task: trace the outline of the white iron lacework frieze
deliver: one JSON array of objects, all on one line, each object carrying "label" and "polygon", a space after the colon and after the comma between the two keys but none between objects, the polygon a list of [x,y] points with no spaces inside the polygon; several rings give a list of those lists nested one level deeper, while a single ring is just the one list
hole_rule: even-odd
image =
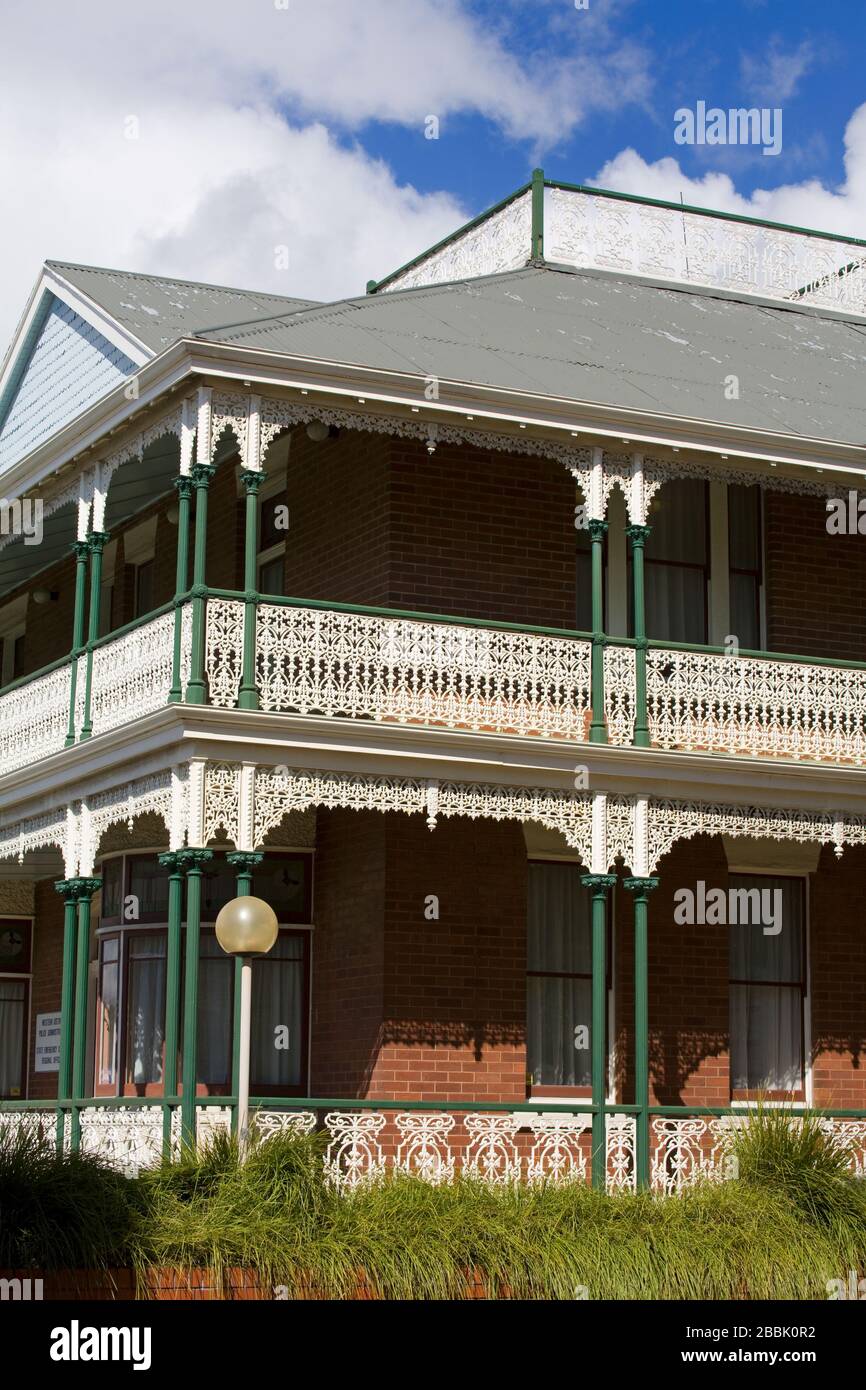
[{"label": "white iron lacework frieze", "polygon": [[420,263],[397,274],[383,287],[383,292],[445,283],[517,269],[526,265],[532,255],[532,194],[528,191],[478,224],[452,239],[439,250],[424,256]]},{"label": "white iron lacework frieze", "polygon": [[241,770],[239,765],[226,763],[208,763],[205,773],[204,843],[208,844],[222,830],[233,844],[237,846],[239,835],[241,785]]},{"label": "white iron lacework frieze", "polygon": [[215,393],[212,398],[211,411],[211,458],[224,432],[228,430],[234,435],[241,459],[246,460],[249,422],[249,396],[242,394]]},{"label": "white iron lacework frieze", "polygon": [[183,415],[182,407],[178,406],[168,414],[153,421],[102,460],[99,467],[99,481],[102,488],[107,488],[113,475],[122,465],[136,459],[141,459],[147,448],[158,440],[173,434],[180,441]]},{"label": "white iron lacework frieze", "polygon": [[[359,718],[583,740],[590,707],[590,643],[583,641],[518,632],[296,607],[261,604],[258,609],[256,651],[260,703],[263,710]],[[236,693],[242,644],[242,613],[223,614],[224,604],[213,620],[220,634],[209,632],[208,653],[214,652],[212,685],[222,704]]]},{"label": "white iron lacework frieze", "polygon": [[97,648],[93,654],[91,713],[94,735],[113,729],[161,708],[166,702],[171,687],[175,623],[175,611],[170,611]]},{"label": "white iron lacework frieze", "polygon": [[635,798],[621,795],[608,795],[606,811],[607,821],[606,828],[608,867],[612,867],[618,859],[622,860],[625,866],[632,868],[634,864],[634,846],[635,830],[634,826]]},{"label": "white iron lacework frieze", "polygon": [[866,761],[866,671],[795,662],[693,652],[652,649],[647,652],[647,702],[652,743],[660,747],[854,763],[861,767]]},{"label": "white iron lacework frieze", "polygon": [[649,838],[649,874],[654,873],[660,861],[676,842],[702,834],[737,836],[834,845],[837,856],[841,855],[844,843],[863,844],[866,831],[862,817],[837,817],[830,813],[807,812],[800,810],[665,800],[649,800],[648,834]]},{"label": "white iron lacework frieze", "polygon": [[861,315],[866,309],[862,271],[864,249],[853,243],[776,228],[757,226],[681,210],[620,201],[585,191],[552,188],[545,193],[546,223],[545,248],[547,259],[586,268],[602,268],[790,300],[794,298],[827,307],[846,308]]},{"label": "white iron lacework frieze", "polygon": [[20,864],[29,851],[55,846],[66,855],[69,849],[69,826],[66,809],[49,811],[40,815],[11,822],[0,826],[0,858],[16,858]]},{"label": "white iron lacework frieze", "polygon": [[395,1164],[395,1171],[418,1177],[434,1185],[453,1180],[455,1173],[455,1157],[449,1150],[449,1137],[455,1125],[455,1118],[448,1113],[422,1112],[410,1113],[404,1112],[396,1114],[395,1121],[400,1137]]},{"label": "white iron lacework frieze", "polygon": [[81,817],[80,872],[86,876],[90,874],[103,836],[113,825],[125,823],[131,833],[136,818],[148,814],[155,814],[161,817],[169,834],[172,827],[172,773],[170,768],[141,779],[123,784],[89,798],[86,804],[87,810]]},{"label": "white iron lacework frieze", "polygon": [[277,825],[288,812],[316,807],[418,813],[423,813],[426,805],[426,784],[417,779],[301,770],[278,769],[271,771],[260,768],[256,771],[254,801],[254,844],[260,847],[270,829]]},{"label": "white iron lacework frieze", "polygon": [[245,604],[239,601],[210,598],[206,604],[206,651],[205,666],[210,705],[227,708],[236,707],[242,675]]},{"label": "white iron lacework frieze", "polygon": [[0,697],[0,767],[5,774],[64,748],[69,720],[70,680],[71,665],[68,663]]},{"label": "white iron lacework frieze", "polygon": [[578,850],[585,866],[590,866],[592,841],[592,799],[589,793],[560,791],[548,789],[449,782],[442,782],[438,788],[438,815],[443,817],[462,816],[472,819],[484,818],[496,820],[512,819],[521,822],[533,821],[561,833],[570,847]]}]

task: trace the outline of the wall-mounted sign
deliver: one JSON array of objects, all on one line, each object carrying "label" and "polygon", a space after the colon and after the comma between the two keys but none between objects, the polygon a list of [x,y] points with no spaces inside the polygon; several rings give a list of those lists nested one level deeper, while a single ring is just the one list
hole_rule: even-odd
[{"label": "wall-mounted sign", "polygon": [[59,1068],[61,1013],[42,1013],[36,1015],[35,1054],[34,1072],[58,1072]]}]

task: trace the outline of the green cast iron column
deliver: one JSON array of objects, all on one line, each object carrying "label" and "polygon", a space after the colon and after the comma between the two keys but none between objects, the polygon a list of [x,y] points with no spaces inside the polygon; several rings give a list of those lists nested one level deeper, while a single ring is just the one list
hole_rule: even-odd
[{"label": "green cast iron column", "polygon": [[605,1107],[607,1099],[606,1033],[607,1029],[607,970],[606,961],[607,931],[606,918],[608,890],[616,884],[616,875],[589,874],[581,877],[581,884],[591,891],[592,899],[592,996],[591,1019],[591,1071],[593,1112],[592,1127],[592,1156],[591,1177],[593,1187],[603,1191],[606,1185],[606,1124]]},{"label": "green cast iron column", "polygon": [[[72,1060],[71,1100],[75,1103],[85,1099],[86,1079],[86,1051],[89,945],[92,896],[101,887],[101,878],[81,878],[76,879],[77,933]],[[74,1103],[72,1112],[71,1145],[73,1151],[78,1151],[80,1138],[80,1114]]]},{"label": "green cast iron column", "polygon": [[164,1042],[165,1056],[163,1078],[163,1144],[165,1156],[170,1156],[172,1104],[178,1097],[178,1071],[177,1067],[179,1024],[183,907],[185,868],[184,851],[159,854],[159,864],[169,871],[168,890],[168,911]]},{"label": "green cast iron column", "polygon": [[[55,889],[64,898],[64,921],[61,974],[61,1022],[59,1063],[57,1093],[58,1101],[71,1099],[74,996],[75,988],[77,901],[79,887],[79,879],[56,881]],[[56,1136],[58,1150],[62,1151],[64,1135],[64,1111],[58,1108]]]},{"label": "green cast iron column", "polygon": [[201,882],[203,865],[212,858],[212,851],[205,849],[191,849],[184,852],[187,868],[187,897],[182,1070],[182,1099],[181,1110],[182,1140],[185,1146],[194,1147],[196,1139],[196,1120],[197,1044]]},{"label": "green cast iron column", "polygon": [[104,532],[92,532],[87,539],[90,553],[90,595],[87,652],[86,658],[83,725],[80,735],[81,740],[87,740],[92,734],[91,701],[93,660],[93,646],[99,635],[99,616],[103,550],[110,538],[109,534]]},{"label": "green cast iron column", "polygon": [[266,475],[261,470],[244,470],[241,474],[241,480],[245,488],[245,567],[244,574],[245,604],[243,658],[243,672],[238,703],[239,708],[255,710],[259,708],[259,697],[256,681],[257,568],[259,529],[258,493]]},{"label": "green cast iron column", "polygon": [[174,642],[172,674],[172,683],[168,698],[169,702],[179,702],[183,700],[182,675],[182,639],[183,607],[180,601],[181,595],[186,592],[188,581],[189,536],[192,483],[190,476],[180,475],[173,481],[178,494],[178,516],[177,539]]},{"label": "green cast iron column", "polygon": [[205,704],[207,699],[205,671],[206,565],[207,543],[207,514],[208,492],[210,482],[216,471],[215,465],[195,464],[190,473],[196,496],[196,504],[193,573],[191,662],[190,678],[186,692],[186,702],[192,704]]},{"label": "green cast iron column", "polygon": [[649,1019],[648,996],[648,901],[650,892],[657,888],[659,880],[653,877],[631,877],[624,880],[625,889],[634,893],[634,1018],[635,1040],[635,1105],[639,1107],[636,1117],[635,1161],[637,1185],[639,1189],[649,1188],[650,1179],[649,1094]]},{"label": "green cast iron column", "polygon": [[636,690],[635,719],[633,739],[634,746],[650,747],[650,737],[647,715],[647,652],[645,607],[644,548],[651,531],[648,525],[629,525],[626,530],[632,549],[634,629],[636,648]]},{"label": "green cast iron column", "polygon": [[592,599],[592,623],[591,686],[592,719],[589,733],[590,743],[606,743],[608,739],[605,717],[604,698],[604,653],[605,647],[604,624],[604,541],[608,528],[608,522],[598,519],[590,519],[588,525],[591,541]]},{"label": "green cast iron column", "polygon": [[65,742],[66,747],[72,746],[76,740],[75,718],[79,659],[83,652],[87,574],[87,564],[90,547],[87,540],[74,542],[73,548],[76,570],[75,579],[73,627],[70,680],[70,704],[68,730]]},{"label": "green cast iron column", "polygon": [[[243,964],[241,957],[235,957],[233,1013],[232,1062],[232,1074],[231,1093],[236,1099],[239,1089],[240,1051],[241,980]],[[252,895],[253,871],[264,859],[263,853],[258,852],[237,851],[227,854],[227,861],[236,868],[236,895],[239,897]],[[237,1104],[232,1107],[232,1124],[233,1132],[237,1133]]]}]

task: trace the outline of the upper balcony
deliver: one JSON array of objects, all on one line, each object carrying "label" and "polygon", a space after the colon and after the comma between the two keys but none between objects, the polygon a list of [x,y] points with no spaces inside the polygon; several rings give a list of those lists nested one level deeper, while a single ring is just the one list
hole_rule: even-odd
[{"label": "upper balcony", "polygon": [[[260,710],[267,712],[565,741],[579,746],[593,738],[593,639],[591,633],[485,622],[272,597],[250,606],[242,594],[214,590],[206,600],[204,663],[208,704],[225,709],[238,708],[243,675],[245,622],[255,623],[255,676]],[[648,641],[646,653],[646,704],[651,748],[855,766],[866,764],[866,665]],[[89,685],[90,737],[94,738],[160,709],[189,683],[193,603],[188,597],[176,610],[172,604],[93,644]],[[6,774],[60,751],[80,738],[85,723],[87,654],[11,684],[0,697],[0,764]],[[635,742],[640,646],[634,639],[602,638],[603,739],[623,748]]]}]

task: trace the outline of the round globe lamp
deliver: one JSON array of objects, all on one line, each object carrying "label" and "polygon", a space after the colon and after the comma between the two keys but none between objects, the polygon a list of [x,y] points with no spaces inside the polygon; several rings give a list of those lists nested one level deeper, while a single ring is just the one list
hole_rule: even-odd
[{"label": "round globe lamp", "polygon": [[251,962],[254,957],[265,956],[273,947],[278,937],[278,923],[275,913],[268,903],[256,897],[244,896],[233,899],[222,907],[215,922],[216,937],[223,951],[239,959],[241,968],[240,991],[238,1091],[237,1130],[241,1157],[246,1153],[249,1135],[249,1101],[251,1022]]}]

